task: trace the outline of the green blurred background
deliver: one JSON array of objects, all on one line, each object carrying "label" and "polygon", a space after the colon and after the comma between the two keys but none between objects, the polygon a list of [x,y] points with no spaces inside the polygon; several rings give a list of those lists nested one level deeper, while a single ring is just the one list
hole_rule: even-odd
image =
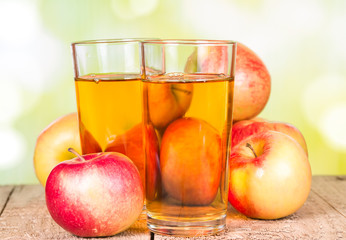
[{"label": "green blurred background", "polygon": [[1,76],[0,95],[0,184],[9,184],[38,183],[34,173],[32,160],[36,139],[41,131],[52,121],[58,117],[67,113],[76,111],[75,94],[70,43],[74,41],[105,38],[122,38],[135,37],[229,39],[241,42],[255,51],[264,61],[272,76],[272,91],[268,104],[260,116],[267,119],[288,122],[298,127],[306,138],[309,150],[309,157],[313,174],[346,174],[346,27],[346,1],[340,0],[330,1],[298,0],[286,1],[264,0],[165,0],[0,0],[0,72]]}]

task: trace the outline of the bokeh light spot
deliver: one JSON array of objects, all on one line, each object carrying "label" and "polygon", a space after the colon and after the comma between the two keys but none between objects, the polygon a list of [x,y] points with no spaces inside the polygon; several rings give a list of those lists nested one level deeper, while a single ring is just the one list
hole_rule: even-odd
[{"label": "bokeh light spot", "polygon": [[0,150],[2,153],[2,155],[0,159],[0,170],[4,170],[12,168],[16,166],[22,159],[23,158],[27,148],[26,143],[22,134],[15,130],[11,128],[6,128],[8,129],[0,129]]},{"label": "bokeh light spot", "polygon": [[16,83],[9,81],[3,81],[1,82],[0,93],[0,108],[1,112],[0,117],[0,123],[3,124],[10,123],[21,114],[22,110],[23,110],[21,93],[20,89]]},{"label": "bokeh light spot", "polygon": [[148,15],[153,12],[156,8],[158,4],[158,0],[130,0],[130,5],[133,10],[137,15],[141,16]]},{"label": "bokeh light spot", "polygon": [[35,94],[44,92],[48,89],[52,88],[54,84],[57,84],[56,79],[52,76],[56,75],[56,69],[61,63],[62,50],[60,43],[41,30],[35,37],[39,41],[31,41],[30,47],[26,46],[19,46],[11,50],[7,49],[3,49],[2,53],[0,56],[0,66],[3,68],[1,72],[3,81],[14,81],[16,82],[27,91],[31,92]]},{"label": "bokeh light spot", "polygon": [[120,18],[124,20],[129,20],[135,18],[130,6],[129,1],[125,0],[111,0],[111,7],[115,15]]},{"label": "bokeh light spot", "polygon": [[25,37],[25,41],[29,41],[33,39],[36,35],[39,30],[40,26],[40,22],[39,15],[37,11],[37,2],[33,0],[2,0],[0,3],[0,23],[1,21],[0,42],[4,41],[8,44],[14,44],[22,42]]},{"label": "bokeh light spot", "polygon": [[341,103],[346,104],[346,80],[343,76],[339,75],[328,74],[322,76],[309,84],[307,86],[303,95],[302,104],[303,102],[303,110],[310,124],[317,128],[321,127],[321,122],[325,114],[328,110]]},{"label": "bokeh light spot", "polygon": [[158,4],[158,0],[111,0],[111,7],[115,15],[120,18],[124,20],[129,20],[134,19],[141,16],[148,15],[153,12],[156,8]]},{"label": "bokeh light spot", "polygon": [[329,145],[335,149],[339,149],[346,150],[346,104],[341,105],[333,106],[325,112],[321,121],[321,130],[324,136],[326,137],[327,141],[326,141]]}]

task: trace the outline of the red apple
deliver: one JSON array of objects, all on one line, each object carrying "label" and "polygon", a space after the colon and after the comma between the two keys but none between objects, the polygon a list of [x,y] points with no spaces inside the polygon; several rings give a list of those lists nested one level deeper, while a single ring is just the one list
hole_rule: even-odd
[{"label": "red apple", "polygon": [[[255,117],[262,111],[268,101],[271,89],[271,77],[266,67],[261,59],[250,49],[244,45],[238,42],[237,45],[237,50],[235,70],[234,99],[234,107],[233,120],[238,121]],[[206,72],[225,73],[229,67],[227,51],[227,47],[209,47],[209,51],[199,51],[197,56],[199,68],[201,72]],[[187,69],[192,69],[194,71],[192,58],[196,55],[193,53],[187,62],[189,65]]]},{"label": "red apple", "polygon": [[[157,191],[161,188],[157,186],[160,184],[160,177],[158,173],[159,158],[158,145],[159,145],[157,136],[153,126],[148,125],[143,127],[142,123],[136,125],[132,128],[123,134],[118,136],[111,142],[106,146],[105,152],[118,152],[124,154],[132,160],[138,169],[141,176],[142,181],[144,189],[146,193],[146,197],[151,200],[158,196],[158,192]],[[147,150],[147,167],[151,174],[147,174],[147,180],[146,178],[145,169],[146,171],[145,162],[145,157],[144,148],[148,149]],[[149,189],[146,189],[146,182],[148,182]],[[146,145],[144,147],[144,136]],[[143,129],[145,134],[143,137]]]},{"label": "red apple", "polygon": [[221,159],[221,139],[216,129],[215,129],[205,121],[193,118],[182,118],[175,121],[168,126],[163,136],[161,144],[160,161],[162,182],[165,189],[168,194],[175,199],[179,200],[183,205],[205,205],[209,204],[215,199],[220,181]]},{"label": "red apple", "polygon": [[302,147],[292,138],[285,134],[274,131],[266,131],[246,138],[235,146],[230,157],[229,197],[228,198],[233,207],[245,215],[252,218],[267,219],[275,219],[284,217],[293,213],[299,209],[307,199],[311,185],[311,171],[307,155]]},{"label": "red apple", "polygon": [[90,154],[62,162],[53,169],[48,177],[45,190],[47,207],[52,217],[61,227],[75,235],[83,237],[90,237],[111,236],[127,229],[138,217],[142,211],[143,203],[143,189],[140,176],[136,167],[130,159],[121,153],[109,152],[111,153],[102,153]]},{"label": "red apple", "polygon": [[273,122],[258,118],[248,120],[243,120],[235,123],[232,128],[232,146],[235,146],[244,139],[252,135],[262,132],[270,130],[277,131],[288,135],[293,138],[303,147],[304,151],[308,154],[307,146],[304,138],[301,132],[294,126],[288,123],[280,122]]},{"label": "red apple", "polygon": [[251,49],[240,43],[237,43],[237,51],[235,72],[234,99],[234,111],[233,120],[238,121],[255,117],[262,111],[268,101],[271,89],[271,77],[266,67],[263,62]]}]

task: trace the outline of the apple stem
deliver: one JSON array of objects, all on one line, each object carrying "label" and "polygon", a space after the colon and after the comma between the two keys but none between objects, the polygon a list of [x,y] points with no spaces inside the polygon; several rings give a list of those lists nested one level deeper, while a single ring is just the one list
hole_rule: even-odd
[{"label": "apple stem", "polygon": [[251,145],[252,144],[246,143],[246,147],[250,148],[255,156],[256,159],[257,157],[257,155],[255,151]]},{"label": "apple stem", "polygon": [[72,153],[77,156],[80,160],[85,161],[86,161],[84,157],[82,156],[76,151],[72,148],[68,148],[68,151]]}]

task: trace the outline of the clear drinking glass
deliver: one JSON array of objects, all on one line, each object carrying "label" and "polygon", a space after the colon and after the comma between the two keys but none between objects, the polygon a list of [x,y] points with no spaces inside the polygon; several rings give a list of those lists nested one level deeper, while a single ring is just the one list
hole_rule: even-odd
[{"label": "clear drinking glass", "polygon": [[72,44],[75,75],[75,85],[77,101],[80,135],[83,154],[105,151],[113,151],[122,153],[128,156],[135,164],[140,172],[143,183],[145,183],[145,162],[143,145],[142,110],[141,55],[141,39],[108,39],[104,40],[97,40],[77,42]]},{"label": "clear drinking glass", "polygon": [[172,235],[193,236],[212,234],[222,231],[225,227],[227,207],[228,183],[228,160],[230,151],[233,103],[234,74],[236,47],[236,43],[231,41],[195,40],[154,40],[143,42],[142,48],[143,70],[143,112],[146,164],[146,197],[147,223],[150,230],[156,233]]}]

